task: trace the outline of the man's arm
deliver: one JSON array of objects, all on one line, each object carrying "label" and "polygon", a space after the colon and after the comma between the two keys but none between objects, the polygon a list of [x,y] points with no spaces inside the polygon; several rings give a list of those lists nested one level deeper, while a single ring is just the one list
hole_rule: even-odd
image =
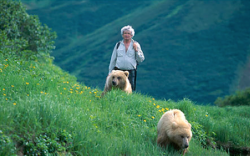
[{"label": "man's arm", "polygon": [[114,68],[116,63],[117,52],[116,45],[118,44],[116,44],[113,50],[113,51],[110,62],[109,67],[109,73],[111,73]]},{"label": "man's arm", "polygon": [[141,49],[140,44],[138,42],[134,42],[133,45],[134,51],[135,49],[136,61],[139,62],[143,62],[145,59],[143,52]]}]

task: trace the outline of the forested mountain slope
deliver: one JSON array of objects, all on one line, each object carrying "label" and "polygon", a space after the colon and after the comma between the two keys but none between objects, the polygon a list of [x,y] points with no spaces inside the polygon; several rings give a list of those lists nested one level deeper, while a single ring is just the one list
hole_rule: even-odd
[{"label": "forested mountain slope", "polygon": [[239,89],[250,86],[247,67],[250,44],[250,22],[249,18],[250,12],[250,1],[246,0],[220,1],[213,0],[207,1],[198,1],[194,0],[180,1],[169,0],[161,1],[151,1],[147,0],[133,1],[116,1],[112,0],[108,1],[95,0],[77,1],[35,1],[22,0],[26,5],[30,14],[38,15],[41,21],[57,32],[58,36],[56,43],[57,48],[52,54],[55,58],[55,63],[65,70],[77,76],[78,80],[89,86],[97,86],[102,89],[108,72],[108,67],[112,51],[117,41],[121,40],[120,29],[125,25],[132,25],[135,30],[135,35],[134,39],[140,43],[146,58],[144,62],[140,64],[138,68],[137,91],[142,93],[151,95],[157,98],[161,98],[177,100],[186,97],[194,101],[201,103],[211,103],[218,97],[230,94]]}]

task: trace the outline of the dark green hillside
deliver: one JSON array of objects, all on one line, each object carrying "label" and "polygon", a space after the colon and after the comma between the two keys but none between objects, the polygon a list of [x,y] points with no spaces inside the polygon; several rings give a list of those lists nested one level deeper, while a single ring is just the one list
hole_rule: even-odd
[{"label": "dark green hillside", "polygon": [[139,65],[137,91],[151,95],[157,98],[161,98],[177,100],[186,97],[194,101],[201,103],[212,103],[217,97],[227,95],[239,89],[240,86],[247,86],[247,80],[242,81],[242,75],[246,75],[250,71],[243,72],[248,60],[250,39],[250,22],[249,18],[250,12],[250,2],[246,0],[224,1],[218,1],[214,0],[206,1],[196,1],[192,0],[184,1],[138,1],[129,3],[124,1],[85,1],[49,1],[40,7],[29,1],[23,0],[27,4],[29,13],[38,15],[41,21],[57,32],[58,36],[56,43],[57,49],[52,53],[55,57],[55,63],[64,69],[77,76],[78,80],[90,86],[97,86],[102,89],[104,86],[105,80],[112,51],[116,42],[121,39],[120,30],[122,26],[130,24],[135,28],[135,35],[134,39],[140,42],[146,58],[144,62]]}]

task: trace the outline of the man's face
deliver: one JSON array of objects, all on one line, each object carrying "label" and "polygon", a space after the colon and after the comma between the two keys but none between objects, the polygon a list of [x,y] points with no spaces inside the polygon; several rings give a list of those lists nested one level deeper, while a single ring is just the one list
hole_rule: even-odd
[{"label": "man's face", "polygon": [[125,30],[124,32],[123,30],[123,34],[122,37],[126,40],[131,40],[132,36],[133,37],[130,31]]}]

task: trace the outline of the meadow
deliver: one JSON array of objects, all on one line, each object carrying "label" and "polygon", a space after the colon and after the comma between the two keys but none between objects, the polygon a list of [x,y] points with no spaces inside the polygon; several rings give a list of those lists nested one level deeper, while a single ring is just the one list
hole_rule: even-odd
[{"label": "meadow", "polygon": [[108,93],[102,99],[100,96],[103,89],[90,87],[78,82],[76,77],[69,74],[53,63],[54,58],[49,55],[53,47],[53,40],[55,36],[46,25],[42,26],[37,17],[28,15],[20,3],[5,0],[0,2],[0,14],[4,15],[0,27],[0,155],[104,155],[122,155],[120,156],[129,155],[181,155],[180,151],[176,151],[169,147],[165,149],[160,148],[156,143],[157,132],[156,127],[159,120],[163,113],[171,109],[179,109],[184,112],[188,121],[191,123],[193,135],[187,155],[217,155],[221,156],[226,155],[246,155],[250,153],[250,136],[249,132],[250,126],[250,107],[247,105],[219,107],[220,106],[205,106],[187,99],[176,101],[170,99],[162,100],[158,100],[151,96],[135,92],[130,95],[118,90],[114,90]]},{"label": "meadow", "polygon": [[186,155],[230,155],[227,153],[230,148],[223,150],[223,143],[236,147],[249,147],[250,142],[249,129],[250,125],[249,114],[250,108],[247,106],[233,107],[201,106],[187,99],[175,102],[171,100],[156,100],[152,97],[135,92],[130,96],[121,91],[111,91],[103,98],[99,98],[102,90],[97,88],[92,88],[78,83],[75,77],[70,75],[54,65],[52,61],[26,60],[0,54],[0,122],[0,155],[13,155],[17,154],[32,155],[45,155],[49,154],[62,155],[180,155],[180,153],[170,149],[163,150],[157,146],[156,141],[157,132],[156,126],[162,114],[168,110],[176,108],[182,110],[185,114],[188,120],[192,124],[193,138],[191,141],[189,151]]}]

